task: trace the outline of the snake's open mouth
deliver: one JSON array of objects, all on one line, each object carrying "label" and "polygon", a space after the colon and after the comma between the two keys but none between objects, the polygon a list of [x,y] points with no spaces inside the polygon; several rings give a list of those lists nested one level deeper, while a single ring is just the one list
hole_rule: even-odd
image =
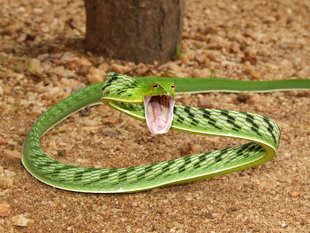
[{"label": "snake's open mouth", "polygon": [[174,99],[170,96],[166,95],[158,95],[149,97],[144,96],[145,108],[145,115],[147,124],[150,131],[154,134],[162,134],[168,132],[172,122],[173,116]]}]

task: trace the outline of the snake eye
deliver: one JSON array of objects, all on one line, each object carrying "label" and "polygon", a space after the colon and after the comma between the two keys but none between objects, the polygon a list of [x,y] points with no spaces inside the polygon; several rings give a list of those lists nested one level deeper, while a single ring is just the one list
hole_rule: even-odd
[{"label": "snake eye", "polygon": [[175,90],[175,84],[172,84],[171,87],[171,89]]},{"label": "snake eye", "polygon": [[158,88],[158,84],[156,83],[154,83],[152,87],[153,87],[154,90]]}]

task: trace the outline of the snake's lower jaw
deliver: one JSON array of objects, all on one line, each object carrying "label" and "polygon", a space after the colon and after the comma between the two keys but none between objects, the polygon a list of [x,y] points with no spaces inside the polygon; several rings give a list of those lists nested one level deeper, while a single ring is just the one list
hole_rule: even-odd
[{"label": "snake's lower jaw", "polygon": [[173,116],[174,100],[171,96],[165,95],[157,95],[159,96],[154,96],[148,97],[144,96],[145,115],[147,124],[149,129],[152,134],[162,134],[168,132],[170,128],[172,122]]}]

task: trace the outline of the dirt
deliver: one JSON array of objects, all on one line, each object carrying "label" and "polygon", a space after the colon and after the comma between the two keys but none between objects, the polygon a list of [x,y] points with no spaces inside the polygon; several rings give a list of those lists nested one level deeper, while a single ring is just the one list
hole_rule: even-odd
[{"label": "dirt", "polygon": [[[181,53],[171,62],[162,65],[155,63],[151,65],[139,64],[105,58],[84,50],[85,16],[83,1],[38,0],[2,1],[0,9],[0,171],[0,232],[310,232],[310,117],[310,91],[300,91],[261,93],[230,94],[216,93],[178,96],[177,103],[185,105],[248,111],[262,114],[276,121],[281,128],[282,136],[277,155],[272,161],[248,170],[188,184],[171,186],[134,194],[85,194],[59,190],[39,182],[26,171],[21,163],[21,152],[25,136],[36,119],[50,107],[71,93],[91,83],[102,81],[107,72],[113,71],[135,76],[146,76],[155,75],[189,77],[197,76],[204,77],[212,76],[246,80],[274,80],[300,78],[310,78],[310,1],[240,1],[217,0],[201,1],[187,1]],[[207,137],[175,132],[160,136],[152,136],[143,122],[139,122],[102,104],[72,116],[43,136],[42,146],[48,154],[61,161],[82,166],[105,167],[117,167],[147,164],[195,153],[238,145],[241,141],[218,137]]]}]

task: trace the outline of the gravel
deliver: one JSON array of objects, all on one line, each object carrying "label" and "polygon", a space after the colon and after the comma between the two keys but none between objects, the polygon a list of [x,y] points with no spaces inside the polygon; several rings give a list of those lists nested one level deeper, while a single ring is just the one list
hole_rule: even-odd
[{"label": "gravel", "polygon": [[[0,9],[0,220],[0,232],[248,232],[310,232],[310,226],[310,171],[310,149],[309,145],[310,131],[310,91],[299,92],[293,91],[289,92],[233,94],[216,93],[178,96],[177,102],[181,104],[256,112],[271,118],[281,126],[282,138],[277,155],[273,160],[256,168],[220,177],[188,184],[171,186],[135,194],[115,195],[81,194],[56,189],[41,183],[28,174],[21,164],[20,160],[23,142],[31,126],[38,117],[50,107],[73,92],[91,83],[102,81],[107,72],[114,71],[136,76],[160,75],[164,76],[201,77],[211,76],[245,80],[277,80],[287,78],[310,78],[310,4],[306,1],[289,0],[253,1],[238,0],[234,1],[199,0],[187,1],[181,52],[175,61],[164,64],[156,63],[149,65],[104,58],[85,50],[82,43],[85,32],[85,13],[83,1],[37,0],[4,1]],[[102,105],[91,108],[90,113],[73,115],[42,138],[42,146],[47,153],[60,161],[81,166],[107,167],[135,166],[179,157],[184,155],[233,146],[243,141],[217,137],[206,137],[175,132],[160,136],[151,136],[144,124]]]}]

